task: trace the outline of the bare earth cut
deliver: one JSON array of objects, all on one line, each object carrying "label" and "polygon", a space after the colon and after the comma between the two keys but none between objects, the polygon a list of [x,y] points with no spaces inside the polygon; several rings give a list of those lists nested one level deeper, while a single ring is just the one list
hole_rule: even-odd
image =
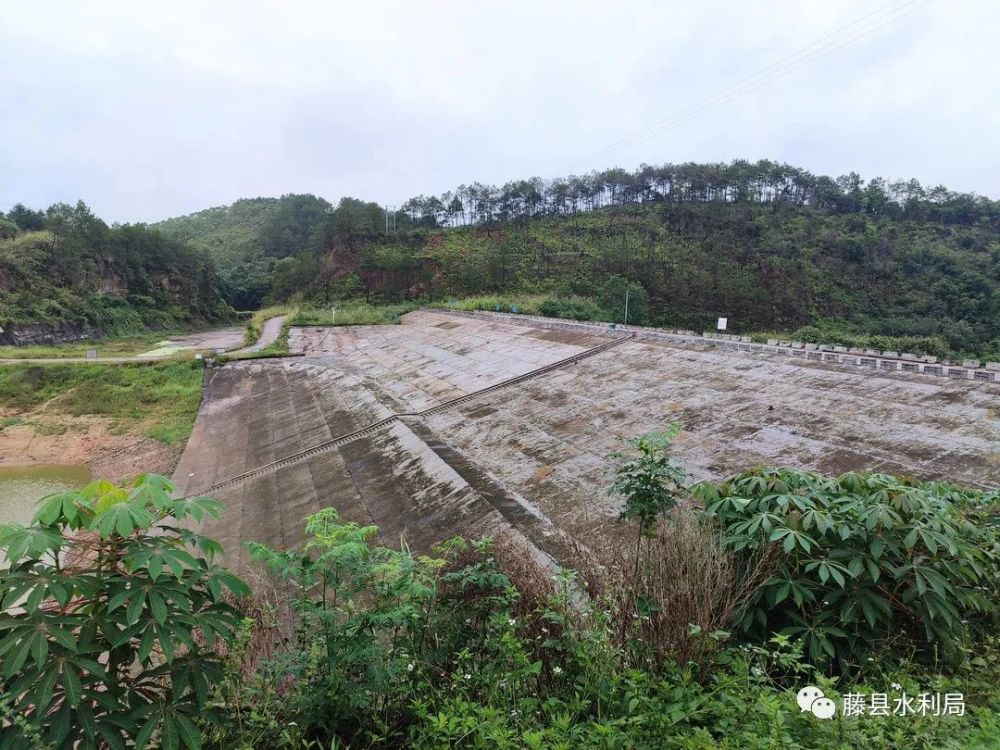
[{"label": "bare earth cut", "polygon": [[183,446],[179,444],[169,445],[154,439],[123,433],[114,420],[89,415],[81,417],[61,415],[53,418],[36,416],[22,424],[13,424],[0,431],[0,466],[23,466],[55,464],[89,465],[92,474],[113,481],[124,481],[140,473],[170,473],[175,466]]}]

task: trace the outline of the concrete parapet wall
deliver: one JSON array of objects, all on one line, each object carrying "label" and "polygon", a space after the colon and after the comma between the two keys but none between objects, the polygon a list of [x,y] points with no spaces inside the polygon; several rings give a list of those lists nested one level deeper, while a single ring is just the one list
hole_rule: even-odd
[{"label": "concrete parapet wall", "polygon": [[488,318],[509,324],[584,331],[609,335],[629,333],[643,339],[660,339],[679,343],[709,345],[739,352],[772,354],[819,362],[863,368],[865,372],[922,374],[930,376],[969,380],[984,383],[1000,382],[1000,363],[985,362],[980,369],[978,360],[964,361],[961,367],[938,364],[936,357],[928,356],[920,357],[907,353],[770,339],[764,344],[752,344],[750,337],[708,332],[698,334],[692,331],[581,321],[571,321],[545,317],[483,311],[434,310],[446,314],[476,318]]}]

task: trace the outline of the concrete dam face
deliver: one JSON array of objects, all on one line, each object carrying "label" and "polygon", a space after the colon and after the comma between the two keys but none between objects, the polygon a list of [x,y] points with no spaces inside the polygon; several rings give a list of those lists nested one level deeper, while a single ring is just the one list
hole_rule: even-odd
[{"label": "concrete dam face", "polygon": [[601,544],[619,510],[619,500],[607,495],[615,467],[606,457],[622,440],[677,422],[682,426],[674,451],[696,480],[723,477],[754,465],[788,465],[835,475],[858,468],[985,487],[1000,484],[1000,384],[952,380],[902,372],[864,372],[843,365],[718,349],[705,343],[641,338],[595,326],[567,326],[539,321],[499,321],[495,317],[420,311],[405,316],[402,325],[291,329],[290,347],[305,357],[236,362],[210,368],[196,425],[173,477],[183,493],[215,496],[227,504],[221,519],[205,523],[203,531],[223,542],[231,561],[247,562],[246,540],[282,547],[300,543],[305,515],[335,506],[345,519],[379,526],[382,542],[424,550],[455,535],[504,538],[541,562],[573,566],[590,546]]}]

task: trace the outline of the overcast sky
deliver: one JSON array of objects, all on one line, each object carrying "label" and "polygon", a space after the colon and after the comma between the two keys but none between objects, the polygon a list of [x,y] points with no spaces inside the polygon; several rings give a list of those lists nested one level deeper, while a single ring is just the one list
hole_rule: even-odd
[{"label": "overcast sky", "polygon": [[[855,169],[864,176],[916,177],[923,182],[1000,198],[1000,3],[995,0],[899,0],[850,28],[860,40],[832,50],[853,35],[843,32],[810,49],[830,53],[808,64],[795,52],[886,4],[856,0],[652,0],[648,2],[352,2],[64,2],[0,0],[0,210],[20,201],[36,207],[82,198],[108,221],[151,221],[255,196],[309,191],[335,202],[344,194],[396,205],[412,195],[438,193],[472,181],[496,183],[534,175],[549,177],[617,165],[631,168],[644,163],[770,158],[835,176]],[[733,86],[690,116],[637,142],[620,143]],[[766,75],[739,83],[771,64],[770,74],[790,72],[771,82]],[[910,13],[880,28],[893,10]]]}]

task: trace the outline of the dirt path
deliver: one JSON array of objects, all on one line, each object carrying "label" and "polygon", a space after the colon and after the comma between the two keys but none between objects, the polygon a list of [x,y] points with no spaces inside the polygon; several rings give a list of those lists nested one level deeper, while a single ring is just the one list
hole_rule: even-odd
[{"label": "dirt path", "polygon": [[232,354],[239,355],[252,353],[268,346],[276,342],[281,333],[282,328],[288,316],[286,315],[268,319],[264,324],[260,337],[255,344],[232,352]]}]

